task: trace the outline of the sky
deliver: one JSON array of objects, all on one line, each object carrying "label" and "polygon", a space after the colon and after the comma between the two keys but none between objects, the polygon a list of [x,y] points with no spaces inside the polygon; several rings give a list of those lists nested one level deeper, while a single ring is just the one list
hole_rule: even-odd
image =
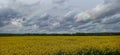
[{"label": "sky", "polygon": [[74,33],[78,32],[81,33],[88,33],[105,32],[120,32],[120,0],[84,0],[0,0],[0,33]]}]

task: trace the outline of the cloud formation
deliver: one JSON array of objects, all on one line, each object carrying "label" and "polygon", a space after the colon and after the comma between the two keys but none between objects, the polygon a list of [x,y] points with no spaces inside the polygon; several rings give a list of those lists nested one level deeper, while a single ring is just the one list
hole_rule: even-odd
[{"label": "cloud formation", "polygon": [[[66,4],[67,0],[50,0],[46,2],[45,0],[40,0],[42,1],[36,0],[33,2],[29,2],[31,3],[26,2],[22,3],[24,1],[22,0],[14,0],[10,1],[8,0],[4,1],[0,0],[2,1],[0,5],[0,33],[12,33],[10,32],[17,33],[67,33],[84,32],[120,32],[120,0],[105,0],[103,3],[99,4],[94,8],[92,10],[82,11],[71,8],[70,6]],[[33,14],[33,16],[29,17],[27,16],[30,16],[31,12],[33,12],[40,9],[40,12],[38,13]],[[27,1],[29,0],[24,0]],[[64,6],[61,6],[62,5]]]},{"label": "cloud formation", "polygon": [[115,1],[111,0],[107,1],[109,0],[105,0],[105,2],[104,3],[99,5],[95,8],[92,10],[94,11],[92,11],[94,16],[96,16],[96,18],[102,18],[110,16],[115,14],[120,13],[120,6],[119,5],[120,1],[118,0],[113,0]]}]

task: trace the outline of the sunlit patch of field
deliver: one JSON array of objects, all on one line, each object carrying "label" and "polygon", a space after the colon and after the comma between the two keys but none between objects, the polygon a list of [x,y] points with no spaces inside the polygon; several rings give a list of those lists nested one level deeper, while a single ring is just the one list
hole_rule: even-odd
[{"label": "sunlit patch of field", "polygon": [[0,55],[120,55],[120,37],[118,36],[18,36],[6,37],[2,36],[4,37],[0,37]]}]

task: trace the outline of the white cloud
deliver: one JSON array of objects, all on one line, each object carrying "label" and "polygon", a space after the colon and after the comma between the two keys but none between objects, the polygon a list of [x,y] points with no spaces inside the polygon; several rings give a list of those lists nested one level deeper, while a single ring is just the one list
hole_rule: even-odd
[{"label": "white cloud", "polygon": [[11,24],[17,26],[18,27],[22,27],[22,24],[23,20],[21,19],[12,19],[11,22]]}]

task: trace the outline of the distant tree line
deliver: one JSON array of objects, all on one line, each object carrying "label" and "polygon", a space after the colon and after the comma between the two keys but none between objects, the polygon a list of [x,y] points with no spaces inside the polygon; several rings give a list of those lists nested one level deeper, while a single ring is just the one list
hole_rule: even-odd
[{"label": "distant tree line", "polygon": [[40,34],[38,33],[34,34],[32,33],[18,34],[4,33],[0,33],[0,36],[120,36],[120,32],[115,32],[117,33],[109,32],[110,33],[106,32],[102,33],[104,32],[100,33],[70,33],[72,34],[68,33],[61,33],[63,34],[58,33],[60,34],[56,33],[48,34],[44,33]]}]

